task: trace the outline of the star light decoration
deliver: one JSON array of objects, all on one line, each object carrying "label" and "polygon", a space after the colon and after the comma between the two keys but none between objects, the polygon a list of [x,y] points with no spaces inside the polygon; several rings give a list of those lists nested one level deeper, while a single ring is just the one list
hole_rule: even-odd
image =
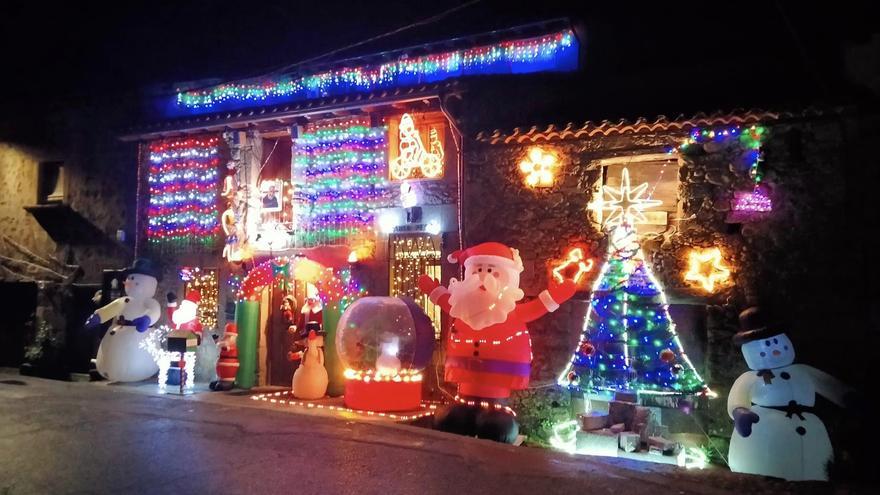
[{"label": "star light decoration", "polygon": [[527,157],[520,162],[519,169],[524,176],[524,180],[527,186],[532,187],[551,187],[554,182],[556,165],[558,161],[556,156],[552,153],[547,152],[539,147],[532,147],[529,151]]},{"label": "star light decoration", "polygon": [[689,255],[689,268],[684,277],[686,281],[697,282],[707,292],[711,293],[715,291],[717,284],[721,284],[727,281],[730,277],[730,269],[724,265],[721,250],[717,247],[699,250],[697,249],[692,250]]},{"label": "star light decoration", "polygon": [[[604,229],[613,230],[625,223],[632,226],[639,222],[644,223],[647,219],[642,211],[661,205],[662,201],[642,197],[648,187],[648,183],[642,183],[635,187],[631,186],[628,168],[623,168],[621,176],[621,184],[618,189],[608,185],[603,185],[601,191],[609,196],[610,200],[605,200],[602,194],[594,201],[588,205],[588,209],[596,211]],[[605,211],[610,212],[603,222]]]}]

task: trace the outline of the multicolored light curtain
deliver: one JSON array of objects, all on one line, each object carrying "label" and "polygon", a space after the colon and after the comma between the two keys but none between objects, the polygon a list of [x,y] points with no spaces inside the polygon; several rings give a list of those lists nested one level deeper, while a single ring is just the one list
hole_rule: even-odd
[{"label": "multicolored light curtain", "polygon": [[382,127],[370,127],[369,117],[347,118],[312,123],[294,143],[294,180],[305,202],[298,212],[297,244],[301,247],[348,244],[357,238],[373,237],[374,212],[388,203],[386,152],[386,129]]},{"label": "multicolored light curtain", "polygon": [[161,251],[210,249],[214,247],[220,230],[218,205],[219,197],[219,174],[221,137],[214,134],[195,137],[169,139],[154,141],[149,144],[149,167],[147,179],[149,190],[149,203],[147,209],[147,225],[146,234],[150,247]]},{"label": "multicolored light curtain", "polygon": [[574,71],[578,65],[578,41],[570,29],[535,37],[506,41],[464,49],[404,58],[377,65],[363,65],[294,76],[288,75],[269,80],[255,80],[224,84],[205,89],[177,93],[170,114],[188,114],[274,103],[295,101],[446,80],[451,78],[475,75],[528,73],[543,71]]}]

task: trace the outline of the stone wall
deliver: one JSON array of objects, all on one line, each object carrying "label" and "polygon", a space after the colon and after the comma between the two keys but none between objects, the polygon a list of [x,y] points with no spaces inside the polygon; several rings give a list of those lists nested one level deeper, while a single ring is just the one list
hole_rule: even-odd
[{"label": "stone wall", "polygon": [[[37,197],[37,182],[38,164],[42,161],[57,159],[46,152],[8,142],[0,142],[0,222],[4,227],[2,233],[32,251],[47,258],[55,254],[56,244],[40,226],[34,217],[24,210],[23,206],[35,204]],[[0,274],[0,281],[5,277]]]},{"label": "stone wall", "polygon": [[[65,122],[62,141],[37,148],[6,142],[0,142],[0,217],[5,228],[3,234],[40,256],[72,265],[79,265],[83,270],[82,282],[99,283],[102,269],[123,266],[131,260],[134,229],[134,203],[137,156],[135,147],[118,141],[115,137],[85,116],[78,115]],[[66,195],[64,201],[70,210],[47,213],[51,221],[59,223],[63,228],[48,229],[23,207],[37,204],[38,163],[57,160],[64,164]],[[126,232],[126,240],[122,242],[116,240],[117,229]]]},{"label": "stone wall", "polygon": [[[705,418],[712,434],[729,435],[730,426],[725,413],[726,393],[735,378],[747,368],[738,349],[731,344],[731,337],[738,329],[737,313],[754,303],[772,308],[797,346],[798,361],[810,363],[858,386],[867,384],[866,361],[869,349],[854,345],[843,351],[829,351],[828,330],[848,332],[847,342],[871,341],[871,317],[865,306],[868,280],[854,271],[867,261],[868,236],[862,223],[869,215],[856,194],[867,187],[865,165],[869,159],[868,137],[877,135],[877,123],[866,118],[837,116],[766,124],[770,135],[764,144],[766,182],[773,190],[774,210],[767,218],[753,223],[731,224],[725,222],[733,192],[752,187],[740,161],[744,150],[737,144],[717,149],[693,149],[679,158],[681,218],[665,235],[643,240],[642,246],[671,302],[695,304],[706,307],[705,373],[710,386],[722,396],[711,402]],[[528,298],[535,296],[548,285],[546,260],[559,258],[565,248],[577,242],[588,246],[598,261],[605,253],[605,238],[588,218],[586,208],[591,199],[591,188],[600,176],[600,159],[662,152],[680,143],[685,134],[678,132],[629,134],[538,142],[559,155],[563,164],[555,186],[546,190],[525,188],[517,166],[532,143],[492,144],[480,141],[469,146],[465,157],[464,230],[466,246],[494,239],[519,249],[525,265],[521,284]],[[565,367],[581,332],[589,293],[582,292],[560,310],[529,325],[534,349],[533,386],[550,384]],[[720,246],[732,271],[732,285],[709,296],[683,281],[687,254],[692,247]]]}]

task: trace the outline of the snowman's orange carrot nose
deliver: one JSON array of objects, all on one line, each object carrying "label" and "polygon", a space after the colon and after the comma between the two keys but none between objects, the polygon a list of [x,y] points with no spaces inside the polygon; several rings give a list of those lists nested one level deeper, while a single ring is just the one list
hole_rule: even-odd
[{"label": "snowman's orange carrot nose", "polygon": [[772,353],[775,357],[776,356],[780,355],[780,351],[777,350],[773,350]]}]

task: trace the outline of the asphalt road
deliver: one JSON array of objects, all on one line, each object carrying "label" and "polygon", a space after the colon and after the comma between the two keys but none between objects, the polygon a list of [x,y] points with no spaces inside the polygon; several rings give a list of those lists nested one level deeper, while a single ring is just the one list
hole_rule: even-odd
[{"label": "asphalt road", "polygon": [[201,394],[184,398],[155,395],[141,388],[82,382],[62,382],[28,378],[0,371],[0,495],[87,493],[185,493],[410,494],[544,494],[627,493],[674,494],[697,493],[822,493],[832,491],[828,484],[790,484],[763,478],[735,475],[722,468],[699,471],[614,459],[578,456],[532,448],[507,446],[409,426],[275,410],[239,395]]}]

